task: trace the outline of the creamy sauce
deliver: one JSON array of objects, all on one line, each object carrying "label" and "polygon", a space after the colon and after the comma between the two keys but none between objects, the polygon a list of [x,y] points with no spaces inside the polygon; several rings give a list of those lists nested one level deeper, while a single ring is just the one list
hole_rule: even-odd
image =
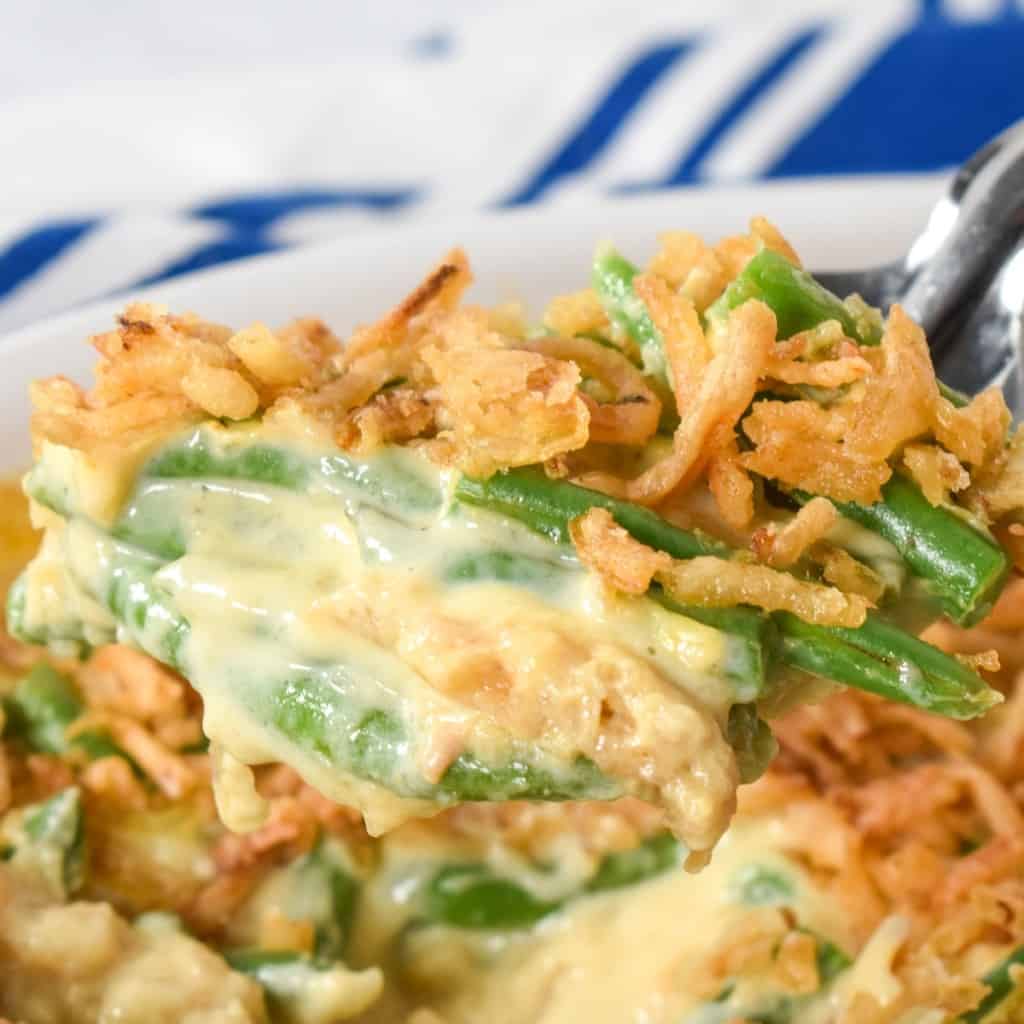
[{"label": "creamy sauce", "polygon": [[[614,893],[584,897],[525,933],[476,933],[437,928],[410,932],[402,948],[399,973],[410,1004],[433,1007],[447,1023],[552,1024],[576,1019],[595,1024],[677,1024],[697,1017],[715,993],[707,993],[706,969],[710,952],[724,933],[752,911],[738,896],[737,883],[751,867],[774,871],[789,883],[790,905],[801,925],[827,937],[846,937],[837,911],[796,863],[773,851],[781,843],[777,823],[739,820],[717,847],[707,867],[697,876],[678,870]],[[409,904],[416,889],[416,866],[430,856],[430,845],[417,835],[404,852],[398,843],[367,889],[363,916],[391,933],[398,930],[403,905]],[[748,985],[744,997],[752,1008],[758,1005],[759,988]],[[733,1008],[722,1021],[742,1016]],[[370,945],[362,955],[382,955]]]},{"label": "creamy sauce", "polygon": [[[228,479],[143,479],[137,486],[105,479],[102,469],[50,445],[28,481],[31,490],[72,517],[50,527],[47,548],[28,573],[26,623],[53,628],[69,609],[87,611],[92,635],[113,630],[113,620],[95,601],[122,603],[118,636],[183,669],[206,701],[206,732],[240,763],[287,760],[330,797],[360,807],[375,833],[454,798],[437,788],[452,762],[465,753],[489,765],[522,764],[558,786],[573,786],[583,757],[601,768],[579,795],[599,796],[630,792],[663,805],[673,827],[693,851],[708,850],[723,831],[734,807],[736,761],[721,732],[736,692],[722,673],[730,654],[718,632],[647,600],[609,595],[569,554],[504,518],[450,504],[452,481],[411,452],[388,452],[368,464],[288,445],[258,426],[193,435],[219,459],[246,445],[275,443],[282,471],[298,490]],[[380,712],[399,736],[400,756],[371,764],[355,745],[369,714]],[[110,474],[136,473],[137,458],[111,463]],[[225,770],[218,773],[218,800],[229,804]],[[110,495],[129,495],[112,519]],[[98,525],[101,513],[121,542]]]}]

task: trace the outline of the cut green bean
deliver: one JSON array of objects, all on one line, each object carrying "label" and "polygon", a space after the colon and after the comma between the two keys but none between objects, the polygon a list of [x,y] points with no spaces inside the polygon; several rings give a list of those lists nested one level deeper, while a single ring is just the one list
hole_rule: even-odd
[{"label": "cut green bean", "polygon": [[979,690],[979,678],[977,674],[953,656],[889,623],[876,613],[871,612],[861,627],[854,629],[839,627],[815,627],[866,653],[891,664],[914,665],[929,678],[945,684],[954,691],[958,688],[967,693]]},{"label": "cut green bean", "polygon": [[[960,1024],[984,1024],[985,1020],[997,1010],[1005,1009],[1004,1003],[1011,996],[1021,991],[1011,976],[1011,970],[1015,965],[1024,968],[1024,945],[1014,951],[982,978],[982,983],[988,988],[988,992],[977,1007],[958,1018]],[[1008,1021],[1010,1018],[1001,1018]]]},{"label": "cut green bean", "polygon": [[1008,556],[996,541],[947,508],[931,505],[914,483],[896,473],[882,489],[882,501],[869,506],[852,503],[835,503],[842,514],[885,538],[898,550],[912,572],[924,581],[951,619],[963,625],[974,624],[988,613],[1005,584],[1011,568]]},{"label": "cut green bean", "polygon": [[788,613],[779,613],[775,616],[782,635],[782,658],[788,664],[809,673],[872,693],[900,703],[905,703],[957,719],[970,719],[984,713],[999,702],[1002,698],[978,676],[972,676],[972,685],[930,675],[914,662],[898,660],[893,664],[880,660],[828,633],[825,628],[809,624]]},{"label": "cut green bean", "polygon": [[662,832],[649,837],[633,849],[607,854],[602,860],[595,873],[584,886],[584,893],[602,893],[626,887],[648,880],[675,868],[683,861],[684,849],[678,840],[668,832]]},{"label": "cut green bean", "polygon": [[[266,518],[275,493],[264,483],[258,488],[223,481],[143,479],[126,504],[112,534],[127,545],[140,547],[156,559],[176,559],[186,553],[186,537],[201,528],[202,516],[214,514],[228,496],[255,509],[252,513]],[[559,589],[570,587],[579,568],[571,549],[554,549],[546,559],[514,550],[464,550],[441,556],[428,567],[450,586],[493,580],[522,587],[550,600]],[[752,700],[764,691],[769,671],[772,627],[769,619],[750,609],[717,609],[681,607],[656,590],[651,595],[671,610],[723,633],[722,652],[717,670],[733,684],[738,701]],[[637,530],[640,518],[668,535],[661,539],[675,551],[707,548],[706,538],[671,527],[634,506],[620,503]],[[381,546],[373,531],[381,524],[369,521],[357,511],[355,517],[368,559],[377,557]],[[469,503],[453,505],[448,514],[449,520],[471,516]],[[189,447],[188,467],[195,464],[195,449]],[[565,518],[562,529],[567,537],[568,522]],[[264,466],[268,460],[260,460],[251,465]]]},{"label": "cut green bean", "polygon": [[777,321],[777,337],[781,340],[830,320],[838,321],[847,336],[864,345],[877,345],[881,338],[881,323],[870,316],[855,316],[842,300],[820,284],[808,273],[790,263],[786,258],[770,249],[763,248],[749,261],[744,269],[708,309],[706,315],[708,322],[723,322],[731,311],[750,299],[762,301],[772,309]]},{"label": "cut green bean", "polygon": [[[913,573],[927,581],[946,614],[962,625],[977,623],[991,608],[1009,573],[1009,561],[1000,546],[948,509],[931,506],[916,487],[902,476],[894,476],[884,488],[882,501],[868,507],[854,503],[835,503],[845,516],[883,536],[896,547]],[[762,248],[708,311],[709,321],[723,320],[731,310],[751,298],[763,300],[776,315],[780,340],[829,320],[838,320],[846,334],[863,345],[877,345],[881,339],[880,325],[870,318],[855,317],[844,303],[810,276],[773,251]],[[967,403],[967,397],[940,384],[940,392],[958,407]]]},{"label": "cut green bean", "polygon": [[[831,634],[805,623],[791,626],[779,653],[783,661],[817,675],[955,717],[974,717],[997,703],[1000,697],[977,676],[934,648],[872,618],[862,628]],[[607,509],[618,524],[639,541],[681,559],[707,554],[729,557],[727,547],[672,525],[649,510],[561,480],[550,479],[537,469],[522,469],[499,473],[485,481],[462,477],[455,491],[460,500],[499,512],[562,545],[570,544],[569,521],[595,506]],[[763,632],[765,617],[755,609],[740,607],[726,610],[739,617],[727,625],[720,618],[715,626],[735,632],[743,622],[745,629],[758,629],[763,651],[775,649],[774,632]],[[989,548],[989,542],[959,520],[953,525],[969,531]],[[1004,575],[988,585],[990,596],[999,591]],[[698,618],[700,613],[687,607],[680,611]],[[793,616],[780,616],[775,621],[793,623]],[[1005,555],[996,547],[996,554],[1005,564]]]},{"label": "cut green bean", "polygon": [[531,589],[545,590],[565,576],[565,568],[514,552],[499,551],[462,553],[456,555],[447,561],[443,569],[442,577],[446,583],[455,584],[488,581],[513,584]]},{"label": "cut green bean", "polygon": [[[472,753],[462,753],[451,763],[437,784],[426,783],[403,794],[437,800],[441,802],[527,799],[551,801],[606,798],[617,793],[616,784],[604,777],[593,763],[582,757],[557,776],[530,760],[528,745],[520,745],[521,754],[498,764],[488,763]],[[332,736],[332,723],[346,714],[334,687],[316,687],[314,679],[306,678],[293,685],[286,685],[276,706],[275,724],[296,743],[316,751],[338,751],[338,738]],[[395,765],[409,748],[409,738],[399,718],[382,710],[369,711],[348,734],[352,773],[402,793],[401,784],[395,779]]]},{"label": "cut green bean", "polygon": [[86,869],[83,808],[80,791],[72,785],[42,802],[8,812],[0,825],[0,847],[4,848],[3,858],[19,870],[27,871],[39,877],[62,901],[75,893],[84,885]]},{"label": "cut green bean", "polygon": [[424,913],[427,920],[465,929],[514,929],[527,927],[560,909],[563,901],[540,900],[517,883],[497,876],[485,865],[476,863],[447,866],[438,871],[428,883],[424,895]]},{"label": "cut green bean", "polygon": [[66,729],[82,712],[83,706],[70,680],[48,665],[40,662],[24,677],[20,680],[4,703],[8,722],[5,734],[14,735],[23,740],[32,750],[53,754],[65,753],[68,745],[65,736]]},{"label": "cut green bean", "polygon": [[761,864],[749,864],[742,867],[730,881],[730,887],[737,901],[752,906],[781,906],[794,903],[795,891],[792,880],[777,868]]},{"label": "cut green bean", "polygon": [[677,559],[686,559],[706,555],[729,556],[727,546],[697,531],[687,531],[668,522],[648,509],[566,481],[550,478],[539,468],[530,467],[499,472],[484,481],[463,476],[456,487],[456,496],[465,503],[498,512],[520,522],[559,545],[570,545],[569,523],[595,506],[609,511],[616,522],[636,539]]},{"label": "cut green bean", "polygon": [[342,496],[357,494],[359,502],[400,518],[419,519],[437,513],[441,508],[442,496],[434,480],[426,479],[419,470],[424,464],[416,456],[401,448],[388,448],[370,460],[357,460],[339,451],[317,457],[302,456],[286,448],[263,443],[243,444],[221,443],[202,427],[187,438],[162,450],[142,468],[142,479],[227,479],[266,484],[293,491],[322,490]]},{"label": "cut green bean", "polygon": [[[351,669],[342,665],[308,665],[287,679],[247,679],[242,691],[258,721],[277,732],[283,739],[336,771],[378,783],[400,795],[433,800],[445,804],[466,800],[530,799],[553,800],[602,799],[620,795],[621,788],[584,757],[558,768],[534,745],[509,739],[507,756],[498,761],[486,760],[470,750],[459,754],[437,782],[407,771],[415,730],[395,714],[381,708],[362,709],[351,701]],[[190,623],[174,609],[173,602],[154,578],[160,564],[142,553],[108,538],[104,543],[107,578],[90,582],[99,588],[95,594],[117,618],[129,638],[147,653],[189,675],[187,652]]]},{"label": "cut green bean", "polygon": [[645,373],[667,386],[668,368],[661,337],[644,304],[634,292],[633,281],[638,272],[637,268],[609,244],[600,247],[595,255],[592,271],[592,284],[610,320],[638,345]]},{"label": "cut green bean", "polygon": [[605,893],[641,883],[674,869],[683,861],[684,847],[670,833],[664,832],[649,837],[633,848],[609,854],[603,858],[592,876],[578,889],[555,898],[540,898],[518,882],[500,876],[484,863],[476,862],[443,866],[431,877],[424,890],[422,912],[425,919],[433,923],[474,930],[522,929],[558,911],[580,897]]},{"label": "cut green bean", "polygon": [[309,920],[314,926],[314,958],[319,962],[335,961],[344,957],[353,923],[360,885],[353,876],[337,840],[321,835],[313,849],[283,869],[281,899],[284,913],[294,920]]},{"label": "cut green bean", "polygon": [[[523,468],[497,474],[484,481],[462,476],[455,490],[459,500],[512,518],[564,548],[570,546],[569,522],[594,507],[605,508],[632,537],[679,560],[709,554],[728,556],[728,548],[704,535],[674,526],[647,509],[562,480],[550,479],[538,468]],[[730,637],[730,662],[724,669],[737,686],[740,699],[751,700],[763,691],[770,668],[770,655],[774,644],[772,623],[756,610],[743,607],[716,609],[680,605],[656,589],[651,595],[670,610],[721,631]]]},{"label": "cut green bean", "polygon": [[63,754],[73,749],[81,749],[91,760],[114,755],[127,757],[105,732],[94,730],[81,733],[69,740],[66,736],[67,729],[83,712],[84,706],[69,679],[46,664],[40,662],[17,684],[4,703],[7,720],[5,734],[18,738],[32,750],[52,754]]},{"label": "cut green bean", "polygon": [[755,705],[747,703],[733,705],[730,712],[725,736],[735,753],[741,783],[748,784],[760,778],[776,754],[778,746],[769,726],[758,714]]}]

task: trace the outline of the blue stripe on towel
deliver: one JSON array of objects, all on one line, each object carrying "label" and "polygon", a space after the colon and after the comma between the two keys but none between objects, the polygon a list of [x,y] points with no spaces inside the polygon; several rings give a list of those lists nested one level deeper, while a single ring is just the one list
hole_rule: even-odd
[{"label": "blue stripe on towel", "polygon": [[286,217],[309,210],[354,207],[384,213],[402,208],[420,197],[415,188],[391,189],[294,188],[228,197],[202,204],[191,211],[195,217],[223,222],[227,229],[221,237],[196,248],[135,283],[136,287],[150,285],[174,276],[281,249],[283,245],[272,237],[270,228]]},{"label": "blue stripe on towel", "polygon": [[843,96],[780,157],[767,173],[772,177],[829,173],[903,172],[936,170],[959,164],[997,132],[1024,115],[1024,19],[1009,11],[998,18],[984,22],[952,24],[938,16],[927,16],[891,42],[862,73]]},{"label": "blue stripe on towel", "polygon": [[823,36],[825,30],[818,26],[799,33],[786,43],[771,60],[757,71],[714,118],[697,140],[682,157],[664,183],[669,186],[693,182],[700,176],[700,165],[739,118],[747,111],[757,98],[769,88]]},{"label": "blue stripe on towel", "polygon": [[293,188],[233,196],[203,204],[192,211],[195,216],[223,221],[235,227],[263,231],[282,218],[309,210],[338,207],[353,207],[382,212],[400,209],[420,197],[415,188],[385,189]]},{"label": "blue stripe on towel", "polygon": [[41,271],[51,262],[80,240],[100,222],[95,218],[49,222],[34,228],[17,237],[0,252],[0,298],[5,297],[28,279]]},{"label": "blue stripe on towel", "polygon": [[510,206],[521,205],[537,200],[560,179],[583,171],[608,144],[662,76],[696,45],[693,40],[667,43],[654,47],[631,59],[585,117],[554,150],[521,188],[503,201],[501,205]]}]

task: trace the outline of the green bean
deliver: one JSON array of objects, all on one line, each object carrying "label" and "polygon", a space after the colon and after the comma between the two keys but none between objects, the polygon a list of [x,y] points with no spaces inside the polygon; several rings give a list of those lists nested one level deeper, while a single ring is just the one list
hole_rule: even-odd
[{"label": "green bean", "polygon": [[20,680],[6,700],[7,731],[19,737],[33,750],[53,754],[65,753],[68,745],[64,734],[67,728],[83,712],[83,704],[75,692],[71,681],[48,665],[40,662],[24,677]]},{"label": "green bean", "polygon": [[649,509],[561,480],[550,478],[539,468],[521,468],[498,473],[484,481],[462,476],[456,488],[456,495],[462,502],[495,511],[520,522],[559,545],[570,546],[569,523],[595,506],[609,511],[616,522],[636,539],[677,559],[687,559],[705,555],[729,556],[728,546],[696,531],[687,531],[668,522]]},{"label": "green bean", "polygon": [[64,754],[73,749],[81,750],[91,759],[117,755],[127,758],[123,751],[112,741],[107,733],[94,730],[81,733],[68,741],[66,734],[67,728],[84,712],[84,706],[69,679],[44,663],[39,663],[19,681],[4,703],[7,720],[6,733],[18,737],[32,750],[52,754]]},{"label": "green bean", "polygon": [[[505,752],[493,759],[468,749],[456,757],[439,780],[432,781],[410,768],[415,724],[384,708],[366,707],[351,698],[360,688],[352,682],[352,665],[321,663],[304,666],[298,656],[291,661],[295,673],[285,678],[253,678],[249,675],[237,689],[258,721],[277,733],[284,741],[337,771],[381,784],[399,795],[433,800],[444,805],[466,800],[499,800],[522,799],[555,800],[602,799],[622,795],[620,784],[608,778],[584,756],[566,765],[533,744],[508,738]],[[78,582],[117,617],[126,639],[159,660],[190,676],[188,647],[191,625],[155,577],[161,562],[96,530],[94,540],[100,547],[105,572],[99,577]],[[372,668],[356,665],[355,670],[372,675]]]},{"label": "green bean", "polygon": [[[769,618],[749,609],[709,609],[682,607],[655,590],[652,595],[673,612],[691,618],[724,634],[725,642],[719,671],[732,682],[738,699],[745,701],[756,698],[765,688],[773,629]],[[550,560],[506,550],[456,552],[442,559],[437,571],[444,582],[456,585],[492,579],[534,590],[547,599],[556,587],[571,582],[571,574],[579,571],[574,555],[568,547],[565,552],[553,551]],[[188,524],[181,516],[196,516],[196,511],[176,514],[175,498],[180,497],[181,480],[143,480],[127,503],[112,533],[122,541],[140,546],[157,558],[174,559],[186,553],[186,534],[202,526],[201,520]],[[212,498],[224,492],[225,484],[189,480],[188,504],[202,510],[208,504],[201,499],[208,488]],[[255,501],[264,515],[268,496],[239,489],[235,500]],[[705,538],[667,527],[678,534],[673,550],[680,550],[689,539],[706,546]],[[468,515],[469,503],[454,505],[448,513],[450,518]],[[372,535],[373,526],[357,515],[361,533]],[[623,503],[625,516],[646,511]],[[646,519],[665,534],[656,517]],[[568,520],[563,525],[567,537]],[[367,543],[367,550],[378,550]]]},{"label": "green bean", "polygon": [[775,616],[782,635],[782,658],[787,664],[815,675],[870,692],[894,701],[905,703],[957,719],[969,719],[984,713],[1000,701],[1000,696],[975,675],[971,686],[928,674],[912,661],[897,661],[894,665],[880,660],[832,635],[825,628],[808,624],[788,613],[779,613]]},{"label": "green bean", "polygon": [[592,284],[610,320],[639,345],[644,372],[667,387],[668,371],[662,339],[645,306],[633,290],[633,281],[639,270],[609,245],[603,245],[596,251],[592,271]]},{"label": "green bean", "polygon": [[438,513],[442,505],[442,495],[435,482],[424,478],[420,471],[423,461],[401,448],[389,448],[368,460],[354,459],[339,451],[315,457],[302,456],[283,447],[261,443],[246,444],[218,442],[206,428],[200,428],[183,440],[164,448],[142,468],[142,479],[229,479],[260,483],[300,492],[319,489],[343,496],[357,495],[359,504],[368,505],[395,517],[418,519]]},{"label": "green bean", "polygon": [[749,864],[740,869],[731,881],[730,886],[738,901],[751,906],[784,905],[790,904],[794,901],[795,893],[793,882],[776,868],[758,864]]},{"label": "green bean", "polygon": [[563,902],[538,899],[517,883],[496,876],[482,863],[448,865],[439,870],[427,884],[424,896],[424,913],[427,920],[467,929],[514,929],[526,927],[560,909]]},{"label": "green bean", "polygon": [[755,781],[762,775],[777,752],[778,747],[770,728],[766,722],[760,718],[754,705],[750,703],[734,704],[730,710],[726,733],[726,737],[735,754],[741,783],[747,784]]},{"label": "green bean", "polygon": [[764,247],[749,261],[744,269],[730,284],[725,291],[707,310],[706,317],[710,323],[723,322],[731,311],[750,299],[762,301],[772,309],[777,321],[777,338],[784,339],[830,320],[838,321],[847,336],[864,345],[877,345],[882,337],[880,323],[870,316],[856,317],[841,299],[826,289],[808,273],[794,266],[784,256]]},{"label": "green bean", "polygon": [[989,990],[978,1006],[958,1018],[960,1024],[983,1024],[986,1018],[996,1010],[1005,1009],[1002,1005],[1010,996],[1021,991],[1020,987],[1015,983],[1011,975],[1011,969],[1015,966],[1024,966],[1024,945],[1015,950],[982,978],[982,982]]},{"label": "green bean", "polygon": [[[560,546],[570,548],[569,523],[595,506],[608,510],[617,523],[639,541],[681,559],[710,554],[726,557],[729,553],[727,547],[703,534],[684,530],[666,521],[647,509],[568,482],[549,478],[540,469],[524,468],[497,474],[484,481],[462,476],[455,489],[459,501],[504,515],[521,523]],[[733,641],[729,649],[733,660],[725,670],[736,683],[751,688],[738,693],[746,701],[762,691],[769,668],[773,629],[767,618],[755,610],[741,607],[724,609],[697,608],[678,604],[657,591],[652,595],[671,610],[728,634]]]},{"label": "green bean", "polygon": [[1010,571],[1009,558],[997,542],[947,508],[931,505],[911,481],[896,473],[882,489],[882,501],[869,506],[852,503],[835,503],[842,514],[881,535],[897,549],[912,572],[926,582],[948,616],[960,624],[970,625],[984,617],[991,608],[1006,582]]},{"label": "green bean", "polygon": [[865,623],[856,629],[837,627],[819,627],[815,628],[883,661],[893,664],[914,665],[929,678],[947,685],[955,693],[958,689],[968,693],[979,690],[979,676],[953,656],[889,623],[877,613],[868,613]]},{"label": "green bean", "polygon": [[115,549],[113,568],[103,588],[92,596],[101,601],[122,625],[129,630],[136,644],[147,653],[178,671],[184,672],[184,649],[190,630],[189,622],[176,611],[170,597],[154,578],[161,565],[136,550],[119,544]]},{"label": "green bean", "polygon": [[681,863],[684,848],[670,833],[664,832],[650,836],[634,848],[608,854],[602,859],[594,873],[581,887],[556,898],[540,899],[523,885],[497,874],[486,864],[479,862],[446,865],[431,876],[424,889],[422,913],[426,921],[460,928],[477,930],[518,929],[528,927],[584,896],[606,893],[643,882],[675,868]]},{"label": "green bean", "polygon": [[531,589],[545,590],[562,581],[566,574],[565,569],[551,563],[513,552],[497,550],[488,552],[458,553],[447,561],[442,570],[442,579],[449,584],[469,583],[492,580],[503,583],[511,583]]},{"label": "green bean", "polygon": [[[463,752],[449,766],[437,784],[422,783],[405,795],[426,797],[442,802],[527,799],[551,801],[606,798],[617,794],[617,785],[604,777],[590,760],[580,757],[557,776],[534,762],[526,745],[518,745],[517,751],[498,764],[489,763],[472,753]],[[353,773],[401,792],[400,783],[395,780],[395,762],[410,745],[405,729],[397,717],[382,710],[373,710],[366,714],[349,734]],[[326,705],[336,698],[337,690],[320,690],[323,699],[315,714],[310,714],[316,702],[315,698],[300,699],[298,691],[284,692],[277,706],[281,710],[277,722],[287,721],[283,731],[316,749],[328,748],[330,713],[324,713]],[[308,692],[310,682],[304,679],[299,688],[300,692]],[[293,728],[297,711],[303,720]]]},{"label": "green bean", "polygon": [[851,966],[853,961],[845,952],[829,940],[805,928],[801,930],[813,936],[817,944],[816,963],[821,985],[826,986]]},{"label": "green bean", "polygon": [[[939,600],[944,612],[961,625],[977,623],[990,609],[1009,575],[1009,561],[1001,547],[948,509],[931,506],[913,484],[898,474],[884,487],[882,501],[870,506],[836,502],[841,513],[884,537],[895,546],[913,573],[927,581]],[[734,308],[752,297],[767,303],[776,315],[780,340],[829,320],[838,320],[848,336],[867,346],[880,343],[880,330],[873,320],[855,317],[840,299],[774,251],[762,249],[707,312],[709,321],[721,320]],[[964,405],[967,397],[946,387],[941,392],[956,405]]]},{"label": "green bean", "polygon": [[356,909],[359,887],[336,840],[321,835],[313,849],[284,868],[286,885],[283,909],[288,916],[296,920],[310,920],[314,926],[314,957],[319,963],[339,960],[346,951]]},{"label": "green bean", "polygon": [[[787,624],[778,655],[782,662],[841,683],[955,717],[974,717],[994,705],[1000,697],[979,678],[934,648],[873,618],[858,629],[833,634],[787,615],[777,615],[774,622]],[[607,509],[619,525],[639,541],[682,560],[705,554],[730,557],[727,547],[671,525],[651,511],[565,481],[550,479],[537,469],[520,469],[498,474],[484,481],[463,477],[455,489],[459,500],[491,509],[520,522],[558,544],[569,544],[569,521],[595,506]],[[753,624],[765,618],[753,609],[741,607],[729,610]],[[772,633],[761,633],[763,647],[770,650],[776,645]]]},{"label": "green bean", "polygon": [[[764,692],[769,666],[769,651],[774,642],[774,629],[769,618],[744,609],[726,608],[701,608],[681,605],[673,601],[659,588],[652,588],[650,596],[669,611],[708,626],[724,635],[725,645],[720,671],[733,685],[738,700],[751,701]],[[484,553],[475,552],[455,555],[444,567],[443,577],[446,582],[454,584],[494,580],[538,591],[541,596],[549,596],[552,590],[565,583],[576,569],[512,552],[495,551]]]},{"label": "green bean", "polygon": [[664,873],[678,866],[682,861],[684,850],[681,844],[670,833],[662,832],[649,837],[635,848],[605,855],[595,873],[584,886],[584,893],[599,893],[611,891],[642,882]]},{"label": "green bean", "polygon": [[72,785],[42,802],[10,811],[0,825],[0,834],[6,849],[3,857],[18,868],[37,873],[62,900],[77,892],[84,885],[86,868],[83,808],[80,791]]},{"label": "green bean", "polygon": [[285,448],[260,442],[220,450],[206,430],[201,427],[181,442],[165,447],[150,459],[142,469],[142,476],[157,479],[192,479],[211,478],[234,479],[268,484],[290,490],[302,490],[307,487],[311,476],[311,470],[307,460]]}]

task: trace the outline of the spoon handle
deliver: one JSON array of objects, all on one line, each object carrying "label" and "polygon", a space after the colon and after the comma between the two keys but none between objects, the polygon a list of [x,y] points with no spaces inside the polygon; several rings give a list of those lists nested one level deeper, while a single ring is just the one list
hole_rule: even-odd
[{"label": "spoon handle", "polygon": [[991,281],[1019,241],[1024,227],[1024,121],[1019,121],[987,144],[959,169],[946,196],[934,209],[924,232],[913,245],[906,262],[912,280],[901,300],[908,313],[924,328],[934,353],[940,357],[956,340],[964,323],[986,292]]}]

